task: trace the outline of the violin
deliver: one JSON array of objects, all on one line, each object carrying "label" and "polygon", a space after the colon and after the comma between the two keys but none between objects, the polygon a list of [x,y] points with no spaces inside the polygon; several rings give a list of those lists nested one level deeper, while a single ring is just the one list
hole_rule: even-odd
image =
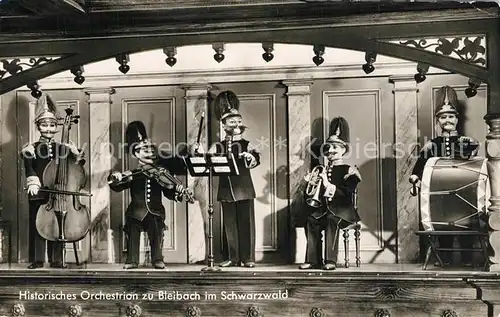
[{"label": "violin", "polygon": [[[169,172],[166,168],[150,164],[145,164],[135,169],[130,171],[121,172],[122,180],[135,175],[142,174],[149,178],[153,179],[158,182],[161,186],[165,188],[169,188],[173,186],[182,186],[183,188],[181,193],[185,200],[189,203],[194,204],[194,198],[193,193],[184,187],[179,179]],[[108,184],[114,183],[114,180],[109,180]]]},{"label": "violin", "polygon": [[60,153],[55,159],[49,162],[44,171],[43,176],[44,191],[49,193],[49,197],[48,202],[40,206],[36,219],[36,227],[40,235],[47,240],[57,242],[76,242],[84,238],[89,231],[91,223],[90,213],[88,207],[82,204],[79,199],[80,196],[89,196],[80,192],[86,184],[87,175],[82,165],[77,162],[75,157],[70,155],[69,150],[64,144],[69,143],[69,134],[72,124],[78,123],[79,115],[73,115],[73,111],[72,107],[68,107],[65,111],[66,115],[64,119],[61,138]]}]

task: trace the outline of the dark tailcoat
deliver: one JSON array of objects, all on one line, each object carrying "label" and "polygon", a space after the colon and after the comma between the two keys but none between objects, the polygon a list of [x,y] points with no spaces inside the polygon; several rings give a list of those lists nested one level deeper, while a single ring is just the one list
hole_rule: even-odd
[{"label": "dark tailcoat", "polygon": [[346,164],[341,164],[326,168],[327,175],[329,182],[335,186],[322,186],[320,193],[322,200],[322,206],[314,209],[310,207],[308,209],[309,215],[306,222],[307,249],[306,262],[318,266],[323,265],[322,248],[322,236],[321,231],[325,230],[325,254],[324,261],[327,263],[336,263],[338,255],[338,246],[339,230],[347,226],[360,220],[359,216],[353,205],[355,191],[361,179],[361,177],[357,169]]},{"label": "dark tailcoat", "polygon": [[412,174],[421,178],[422,176],[425,165],[428,159],[432,157],[438,157],[458,159],[468,159],[473,156],[474,156],[479,145],[477,142],[460,142],[460,136],[440,136],[433,139],[426,144],[425,144],[420,153],[416,163],[413,169]]},{"label": "dark tailcoat", "polygon": [[[45,169],[50,162],[65,153],[67,158],[76,159],[75,154],[70,151],[66,146],[58,142],[53,141],[38,141],[23,148],[21,152],[21,156],[24,162],[26,181],[26,185],[37,184],[43,188],[43,176]],[[36,225],[36,218],[39,207],[48,202],[49,196],[46,192],[39,191],[38,195],[28,195],[29,203],[29,253],[30,261],[35,262],[45,262],[45,239],[39,235]],[[49,241],[47,242],[49,262],[60,262],[62,253],[62,244]],[[84,165],[85,161],[82,159],[78,163]]]},{"label": "dark tailcoat", "polygon": [[232,141],[230,148],[228,146],[228,141],[226,140],[216,144],[215,154],[228,154],[229,149],[234,154],[239,172],[239,175],[225,176],[220,176],[218,190],[217,199],[218,201],[231,202],[252,199],[256,197],[255,191],[250,169],[245,166],[245,158],[238,158],[238,155],[242,152],[248,152],[255,157],[257,164],[255,167],[260,164],[260,155],[257,150],[251,148],[249,140],[241,139],[242,140]]}]

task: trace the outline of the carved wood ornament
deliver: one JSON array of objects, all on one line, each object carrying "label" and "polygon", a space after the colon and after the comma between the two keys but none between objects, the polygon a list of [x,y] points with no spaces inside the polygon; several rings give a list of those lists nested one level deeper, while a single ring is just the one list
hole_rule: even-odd
[{"label": "carved wood ornament", "polygon": [[12,316],[25,316],[25,310],[24,305],[20,303],[17,303],[13,305],[12,310]]}]

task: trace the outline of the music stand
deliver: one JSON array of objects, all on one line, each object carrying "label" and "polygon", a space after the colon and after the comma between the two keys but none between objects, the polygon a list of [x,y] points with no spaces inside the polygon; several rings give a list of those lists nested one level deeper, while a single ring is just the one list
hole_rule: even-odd
[{"label": "music stand", "polygon": [[191,175],[195,177],[208,177],[208,189],[209,193],[208,210],[209,231],[208,234],[209,241],[208,250],[208,266],[202,269],[202,271],[218,271],[221,269],[214,266],[213,239],[213,216],[214,212],[213,207],[213,190],[212,188],[213,176],[224,176],[239,175],[239,170],[237,166],[236,161],[232,153],[226,155],[209,153],[202,154],[198,154],[191,156],[184,157],[185,163]]}]

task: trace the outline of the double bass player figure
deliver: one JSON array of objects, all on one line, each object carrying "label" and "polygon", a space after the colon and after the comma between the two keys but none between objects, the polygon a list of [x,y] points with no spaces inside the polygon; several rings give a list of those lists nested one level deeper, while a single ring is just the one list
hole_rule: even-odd
[{"label": "double bass player figure", "polygon": [[85,163],[83,151],[78,149],[73,143],[63,144],[55,140],[55,136],[58,131],[58,121],[56,105],[49,95],[43,95],[37,102],[36,117],[34,122],[40,134],[39,140],[24,147],[21,151],[21,156],[24,162],[27,192],[29,200],[29,259],[31,263],[28,268],[33,269],[44,267],[46,248],[46,242],[49,263],[51,268],[62,268],[64,262],[62,258],[62,253],[63,243],[45,240],[40,234],[37,228],[36,221],[38,212],[40,207],[48,202],[49,197],[48,193],[43,191],[43,186],[44,173],[49,163],[59,158],[62,153],[67,153],[74,161],[83,166]]}]

